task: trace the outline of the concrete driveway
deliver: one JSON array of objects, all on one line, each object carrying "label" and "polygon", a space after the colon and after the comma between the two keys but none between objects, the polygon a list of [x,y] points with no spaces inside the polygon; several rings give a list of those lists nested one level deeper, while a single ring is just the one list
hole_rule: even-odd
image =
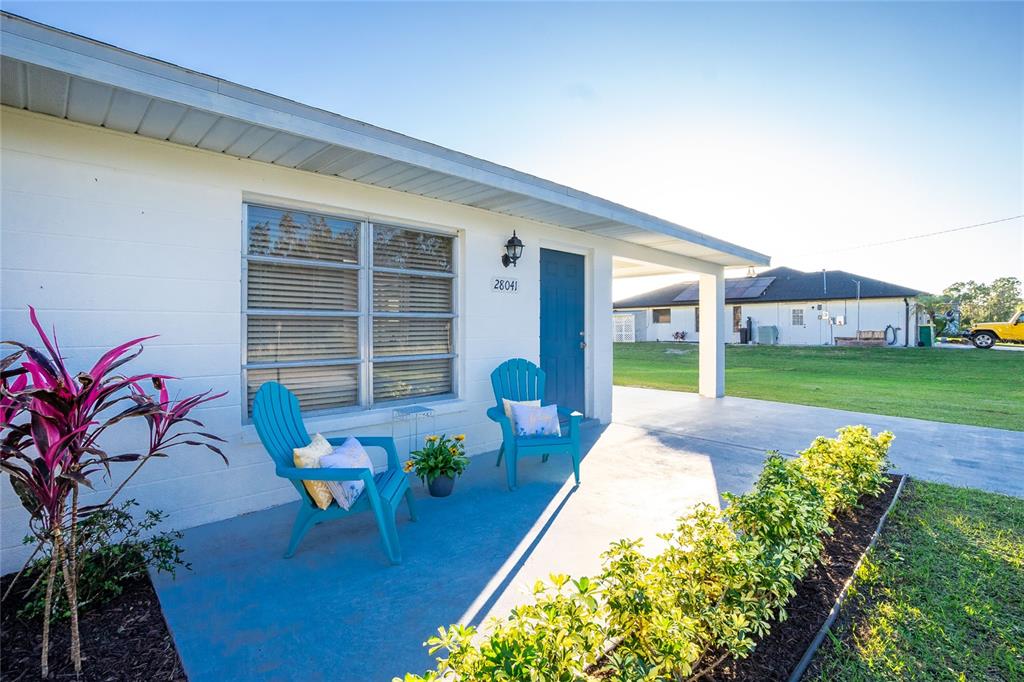
[{"label": "concrete driveway", "polygon": [[845,425],[863,424],[875,431],[890,430],[897,436],[889,453],[896,470],[919,478],[1024,497],[1024,432],[886,416],[733,397],[710,401],[691,393],[624,387],[614,387],[614,422],[640,428],[651,434],[670,434],[688,445],[703,441],[712,453],[718,448],[746,448],[757,454],[773,448],[790,454],[804,448],[818,435],[833,435],[835,429]]}]

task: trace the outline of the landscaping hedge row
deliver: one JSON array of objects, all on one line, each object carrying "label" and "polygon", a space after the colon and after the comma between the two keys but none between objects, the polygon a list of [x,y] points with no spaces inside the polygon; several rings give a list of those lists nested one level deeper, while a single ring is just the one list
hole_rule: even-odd
[{"label": "landscaping hedge row", "polygon": [[534,603],[515,608],[506,619],[490,621],[487,636],[479,636],[473,627],[453,624],[425,643],[431,654],[443,651],[436,668],[422,675],[408,674],[394,682],[419,682],[457,679],[465,681],[692,680],[706,675],[729,657],[745,658],[775,621],[786,618],[785,605],[795,590],[795,584],[819,557],[831,518],[855,507],[862,495],[878,495],[884,490],[889,463],[886,455],[894,435],[887,431],[875,436],[864,425],[841,428],[836,439],[818,438],[794,460],[771,452],[752,491],[742,496],[725,494],[726,508],[703,505],[678,520],[675,531],[660,535],[667,547],[654,557],[643,554],[640,541],[624,540],[613,544],[603,555],[603,570],[597,577],[573,579],[558,574],[534,585]]}]

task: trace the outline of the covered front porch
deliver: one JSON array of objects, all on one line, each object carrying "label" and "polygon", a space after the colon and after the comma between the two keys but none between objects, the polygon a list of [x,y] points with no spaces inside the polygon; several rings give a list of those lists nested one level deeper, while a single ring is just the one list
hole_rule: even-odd
[{"label": "covered front porch", "polygon": [[592,574],[599,570],[601,552],[618,537],[643,537],[656,544],[655,533],[669,528],[677,514],[701,502],[718,503],[720,490],[744,490],[760,467],[760,453],[741,448],[710,446],[624,423],[584,425],[582,484],[576,489],[567,458],[528,458],[519,464],[519,489],[508,492],[503,468],[496,468],[494,453],[476,456],[450,498],[429,498],[420,483],[415,483],[419,520],[413,524],[401,509],[397,525],[404,557],[401,565],[389,566],[371,514],[314,527],[292,559],[283,559],[295,511],[293,503],[188,530],[183,543],[194,570],[179,573],[177,579],[154,576],[163,607],[190,681],[244,679],[378,681],[426,669],[432,660],[421,644],[441,626],[457,622],[479,625],[527,599],[532,582],[553,573]]},{"label": "covered front porch", "polygon": [[191,681],[244,679],[379,680],[426,668],[431,661],[421,643],[441,626],[456,622],[480,624],[528,599],[531,583],[556,571],[580,576],[598,572],[601,552],[616,539],[643,537],[649,550],[657,547],[656,533],[670,528],[676,518],[700,502],[719,504],[721,492],[744,492],[752,485],[768,448],[792,453],[841,425],[863,423],[875,430],[891,429],[898,435],[890,453],[895,469],[925,478],[1024,496],[1024,435],[1015,432],[735,398],[708,402],[694,394],[616,387],[614,423],[585,426],[582,486],[573,490],[571,470],[563,459],[527,460],[520,465],[520,489],[509,493],[492,454],[477,456],[451,498],[429,499],[418,484],[420,522],[400,518],[398,530],[406,557],[403,564],[389,567],[369,515],[313,529],[294,559],[282,559],[295,509],[287,505],[187,530],[183,543],[194,570],[155,578],[162,605]]}]

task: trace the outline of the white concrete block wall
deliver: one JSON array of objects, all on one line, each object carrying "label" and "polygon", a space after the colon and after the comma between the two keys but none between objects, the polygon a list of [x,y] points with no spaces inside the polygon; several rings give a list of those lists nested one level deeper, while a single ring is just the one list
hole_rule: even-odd
[{"label": "white concrete block wall", "polygon": [[[604,422],[611,419],[611,267],[615,241],[434,200],[174,145],[3,107],[0,257],[0,337],[35,342],[26,307],[34,304],[47,328],[54,325],[71,369],[88,368],[103,350],[138,335],[159,334],[134,364],[139,371],[160,371],[180,377],[173,389],[188,394],[208,389],[229,394],[197,414],[211,431],[226,438],[230,467],[202,449],[184,449],[174,458],[152,461],[124,492],[146,507],[168,511],[170,527],[188,527],[295,500],[293,486],[277,477],[251,426],[243,424],[241,385],[241,284],[242,204],[247,200],[460,230],[458,350],[459,400],[438,404],[437,431],[465,432],[471,454],[494,450],[501,434],[484,413],[494,401],[488,375],[497,364],[513,356],[539,360],[539,247],[562,248],[586,255],[587,261],[587,412]],[[26,518],[7,481],[0,486],[0,573],[18,568],[26,553],[20,545]],[[308,427],[328,434],[391,435],[390,408],[309,420]],[[499,264],[504,243],[514,228],[526,244],[524,258],[507,271]],[[136,425],[117,430],[106,443],[112,451],[135,448],[144,431]],[[489,280],[498,274],[518,277],[522,291],[515,295],[492,293]],[[119,481],[104,482],[83,503],[96,502]]]},{"label": "white concrete block wall", "polygon": [[[845,300],[766,303],[743,305],[743,319],[750,315],[755,327],[759,325],[776,325],[779,329],[779,343],[786,345],[833,345],[835,337],[856,337],[858,327],[857,300]],[[905,306],[902,298],[864,299],[860,301],[860,330],[884,331],[889,324],[897,330],[897,345],[903,346],[906,338]],[[831,318],[842,315],[845,319],[845,325],[837,326],[820,319],[819,314],[827,312]],[[910,345],[916,345],[916,323],[911,300],[910,331]],[[793,325],[792,309],[802,309],[804,325]]]}]

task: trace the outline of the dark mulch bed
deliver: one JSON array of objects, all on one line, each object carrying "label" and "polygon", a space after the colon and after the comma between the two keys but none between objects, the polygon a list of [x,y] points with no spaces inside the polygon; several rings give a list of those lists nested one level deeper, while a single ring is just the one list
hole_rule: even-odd
[{"label": "dark mulch bed", "polygon": [[881,517],[890,504],[898,486],[899,478],[892,475],[887,489],[878,497],[861,499],[862,507],[852,515],[836,519],[833,524],[834,535],[825,539],[823,558],[796,587],[796,594],[786,606],[788,617],[784,622],[774,624],[769,634],[759,642],[754,652],[744,660],[726,662],[716,674],[704,678],[710,680],[753,682],[787,680],[827,618],[843,586],[852,574],[855,565],[868,545]]},{"label": "dark mulch bed", "polygon": [[[82,682],[147,681],[183,681],[187,679],[150,579],[146,577],[129,586],[122,595],[108,603],[80,615],[83,662]],[[28,586],[27,582],[22,586],[17,586],[0,610],[0,680],[7,681],[40,679],[40,664],[42,621],[22,621],[16,615],[20,607],[21,592]],[[70,631],[66,621],[51,625],[50,648],[50,679],[76,679],[69,655]],[[5,590],[14,574],[9,574],[0,578],[0,588]]]}]

